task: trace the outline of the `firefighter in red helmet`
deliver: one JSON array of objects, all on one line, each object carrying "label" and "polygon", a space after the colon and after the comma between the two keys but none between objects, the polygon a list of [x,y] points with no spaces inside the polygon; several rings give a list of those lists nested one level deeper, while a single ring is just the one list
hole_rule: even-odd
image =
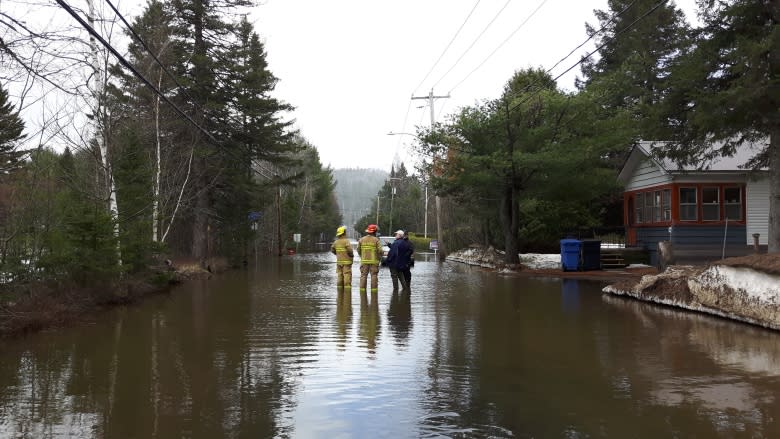
[{"label": "firefighter in red helmet", "polygon": [[371,292],[374,293],[378,292],[378,280],[379,264],[381,260],[382,252],[382,246],[380,240],[376,237],[377,227],[375,224],[370,224],[365,231],[366,235],[361,238],[358,243],[358,251],[361,259],[360,272],[360,293],[366,292],[368,275],[371,274]]}]

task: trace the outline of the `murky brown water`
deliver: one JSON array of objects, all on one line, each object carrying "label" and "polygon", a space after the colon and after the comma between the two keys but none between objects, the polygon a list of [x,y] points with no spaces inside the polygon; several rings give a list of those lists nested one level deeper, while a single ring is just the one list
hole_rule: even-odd
[{"label": "murky brown water", "polygon": [[104,314],[89,324],[0,343],[0,437],[36,438],[55,437],[147,438],[292,437],[296,438],[533,437],[539,438],[780,437],[780,334],[715,318],[602,295],[599,283],[507,277],[463,266],[419,261],[414,271],[412,296],[391,294],[389,274],[382,270],[379,296],[338,295],[333,284],[335,270],[331,255],[302,255],[264,262],[257,271],[237,272],[181,286],[168,295]]}]

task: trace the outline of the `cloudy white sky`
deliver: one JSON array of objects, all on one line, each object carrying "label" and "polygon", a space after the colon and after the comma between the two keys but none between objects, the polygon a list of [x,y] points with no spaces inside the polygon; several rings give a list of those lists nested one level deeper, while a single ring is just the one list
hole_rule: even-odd
[{"label": "cloudy white sky", "polygon": [[[260,4],[251,9],[250,19],[265,43],[270,70],[280,79],[274,96],[295,106],[296,110],[287,116],[308,140],[318,148],[322,163],[336,168],[357,167],[389,170],[396,154],[413,170],[415,160],[408,146],[416,140],[410,135],[387,136],[389,132],[410,133],[430,123],[430,108],[425,99],[412,100],[411,96],[424,97],[433,89],[434,95],[451,97],[435,100],[434,107],[436,121],[443,121],[458,108],[498,97],[504,84],[516,70],[529,67],[550,68],[586,40],[585,22],[596,24],[593,9],[606,9],[608,0],[395,0],[391,1],[339,0],[259,0]],[[31,9],[27,1],[0,2],[0,10],[28,22],[44,21],[50,25],[78,25],[53,2],[39,3],[41,9]],[[147,0],[113,0],[130,20],[140,13]],[[590,42],[550,72],[558,76],[595,47]],[[695,0],[672,0],[690,17],[695,17]],[[561,87],[571,89],[580,67],[576,67],[559,81]],[[42,118],[33,107],[23,112],[26,118]],[[42,124],[30,123],[30,132]],[[83,5],[83,1],[73,0],[68,3]]]},{"label": "cloudy white sky", "polygon": [[[416,126],[430,124],[430,111],[426,100],[411,100],[411,96],[426,96],[433,88],[435,95],[450,95],[449,99],[435,100],[436,121],[442,121],[457,108],[498,96],[504,84],[516,70],[528,67],[550,68],[586,39],[585,22],[595,23],[593,9],[606,9],[607,0],[403,0],[386,1],[344,0],[265,0],[252,14],[256,29],[265,41],[270,68],[279,79],[276,96],[297,107],[292,116],[301,132],[319,149],[322,162],[335,168],[352,167],[389,169],[396,152],[409,167],[414,163],[408,146],[415,140],[410,136],[387,136],[388,132],[414,132]],[[555,77],[574,64],[595,46],[585,46],[551,72]],[[676,0],[677,5],[690,17],[695,17],[695,0]],[[561,87],[572,89],[577,67],[559,81]]]}]

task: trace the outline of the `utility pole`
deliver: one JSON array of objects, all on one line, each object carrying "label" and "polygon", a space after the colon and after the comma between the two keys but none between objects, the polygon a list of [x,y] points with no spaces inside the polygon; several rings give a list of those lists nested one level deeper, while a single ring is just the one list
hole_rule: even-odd
[{"label": "utility pole", "polygon": [[282,244],[281,204],[281,197],[282,193],[281,182],[281,178],[277,175],[275,175],[276,182],[277,186],[276,197],[277,221],[277,256],[281,257],[283,255]]},{"label": "utility pole", "polygon": [[[439,259],[443,261],[446,254],[442,237],[441,224],[441,200],[438,194],[435,196],[436,214],[436,223]],[[427,99],[430,107],[430,124],[432,130],[434,128],[435,122],[434,99],[443,99],[450,98],[449,93],[445,96],[435,96],[432,88],[428,95],[428,96],[411,97],[412,100],[419,99]]]},{"label": "utility pole", "polygon": [[379,225],[379,214],[380,198],[382,198],[378,195],[377,194],[377,198],[376,215],[376,220],[375,222],[378,228]]},{"label": "utility pole", "polygon": [[424,238],[428,239],[427,238],[427,234],[428,214],[428,184],[426,180],[425,188],[424,219]]}]

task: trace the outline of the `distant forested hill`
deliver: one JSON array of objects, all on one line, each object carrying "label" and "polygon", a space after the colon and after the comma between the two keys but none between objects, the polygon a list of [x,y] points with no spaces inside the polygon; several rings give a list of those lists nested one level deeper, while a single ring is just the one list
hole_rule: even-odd
[{"label": "distant forested hill", "polygon": [[372,205],[372,201],[376,196],[382,186],[389,175],[386,171],[375,169],[336,169],[332,172],[337,183],[335,192],[343,218],[344,224],[350,228],[363,216],[368,212]]}]

